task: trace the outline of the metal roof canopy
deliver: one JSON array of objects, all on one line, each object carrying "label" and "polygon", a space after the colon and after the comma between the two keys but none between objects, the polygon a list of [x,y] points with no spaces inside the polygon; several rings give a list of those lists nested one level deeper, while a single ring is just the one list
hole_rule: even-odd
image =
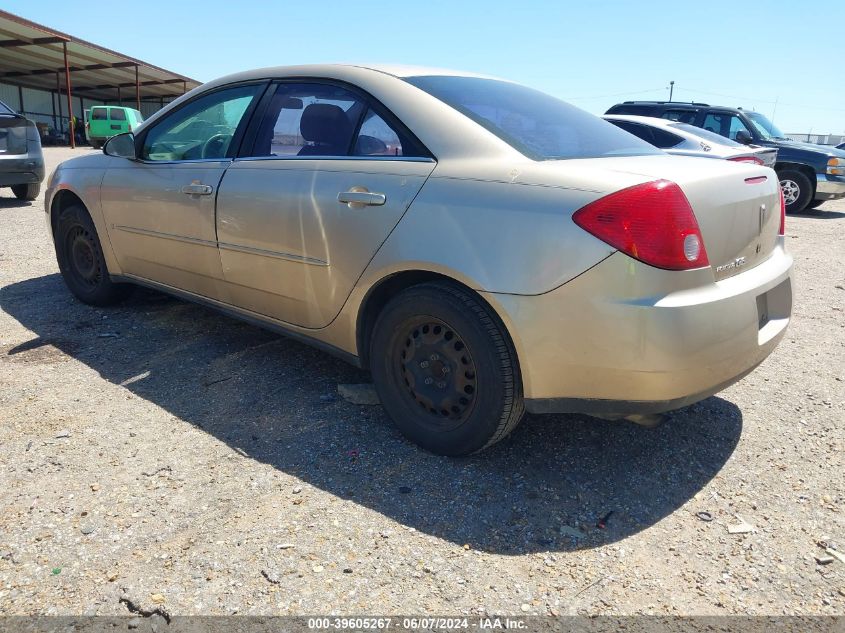
[{"label": "metal roof canopy", "polygon": [[104,101],[116,101],[134,97],[138,108],[142,99],[174,98],[199,85],[198,81],[35,23],[0,9],[0,81],[31,88],[68,93],[68,105],[72,95]]}]

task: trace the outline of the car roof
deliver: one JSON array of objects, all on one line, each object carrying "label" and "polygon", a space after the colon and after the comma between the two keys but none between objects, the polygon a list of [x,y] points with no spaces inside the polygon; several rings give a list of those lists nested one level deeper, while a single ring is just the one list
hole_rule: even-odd
[{"label": "car roof", "polygon": [[711,105],[707,103],[697,102],[662,101],[627,101],[616,104],[614,107],[633,105],[637,106],[672,107],[703,108],[709,108],[717,110],[734,111],[741,111],[743,107],[738,107]]}]

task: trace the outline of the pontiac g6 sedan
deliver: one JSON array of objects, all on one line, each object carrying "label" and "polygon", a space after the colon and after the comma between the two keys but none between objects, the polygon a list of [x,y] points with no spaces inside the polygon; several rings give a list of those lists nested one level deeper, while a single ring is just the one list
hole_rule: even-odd
[{"label": "pontiac g6 sedan", "polygon": [[783,203],[774,171],[758,165],[670,156],[608,123],[541,92],[508,81],[441,70],[343,65],[317,65],[254,70],[212,81],[179,98],[131,133],[113,137],[101,153],[63,162],[50,179],[44,203],[60,269],[71,292],[86,304],[105,305],[124,297],[129,283],[150,286],[311,342],[370,370],[384,409],[409,438],[437,454],[462,455],[483,449],[506,436],[527,412],[577,412],[613,418],[650,415],[694,403],[737,381],[767,357],[783,335],[791,314],[791,258],[784,248]]}]

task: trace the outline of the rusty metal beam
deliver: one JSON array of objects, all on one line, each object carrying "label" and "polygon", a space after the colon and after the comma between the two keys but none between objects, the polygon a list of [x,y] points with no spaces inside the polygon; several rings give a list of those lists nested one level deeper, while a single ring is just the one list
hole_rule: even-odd
[{"label": "rusty metal beam", "polygon": [[135,67],[135,81],[136,103],[136,109],[140,112],[140,92],[139,73],[139,69],[137,64]]},{"label": "rusty metal beam", "polygon": [[62,43],[66,41],[65,39],[57,37],[40,37],[42,38],[22,39],[14,39],[0,40],[0,48],[4,48],[26,46],[36,46],[49,44]]},{"label": "rusty metal beam", "polygon": [[67,50],[67,43],[63,41],[63,52],[65,67],[65,73],[67,92],[69,122],[70,138],[70,145],[72,149],[75,149],[74,124],[73,120],[72,99],[72,94],[71,79],[68,61]]},{"label": "rusty metal beam", "polygon": [[[137,65],[131,62],[118,62],[109,64],[102,63],[100,64],[93,64],[82,66],[68,66],[67,70],[72,73],[113,68],[123,68],[135,66],[137,69]],[[61,72],[65,69],[44,68],[46,69],[38,69],[30,71],[9,71],[0,73],[0,78],[9,78],[35,76],[50,74],[56,72]]]}]

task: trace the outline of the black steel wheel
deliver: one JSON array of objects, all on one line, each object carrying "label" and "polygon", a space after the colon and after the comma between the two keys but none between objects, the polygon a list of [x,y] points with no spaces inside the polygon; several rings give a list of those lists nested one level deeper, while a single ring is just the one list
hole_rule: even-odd
[{"label": "black steel wheel", "polygon": [[97,232],[92,220],[85,209],[78,205],[73,205],[62,211],[57,224],[54,239],[58,264],[66,285],[76,297],[85,303],[102,306],[112,304],[125,298],[132,286],[116,283],[111,281]]},{"label": "black steel wheel", "polygon": [[392,299],[379,314],[371,339],[370,355],[373,378],[383,406],[399,428],[408,438],[434,453],[455,456],[473,453],[501,440],[516,427],[524,412],[520,377],[515,352],[509,338],[491,310],[469,291],[445,282],[432,282],[409,288]]},{"label": "black steel wheel", "polygon": [[434,430],[456,428],[466,421],[472,411],[477,387],[477,371],[471,354],[466,345],[452,327],[440,320],[432,317],[418,317],[405,324],[406,335],[404,345],[395,346],[399,356],[392,365],[396,381],[403,380],[410,398],[431,416],[424,416]]}]

